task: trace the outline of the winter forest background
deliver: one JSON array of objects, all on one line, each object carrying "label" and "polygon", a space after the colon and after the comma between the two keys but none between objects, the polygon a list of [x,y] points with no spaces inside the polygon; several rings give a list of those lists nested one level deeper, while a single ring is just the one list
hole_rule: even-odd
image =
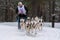
[{"label": "winter forest background", "polygon": [[42,16],[45,22],[51,22],[52,20],[52,14],[56,13],[54,14],[56,14],[55,17],[55,22],[60,22],[60,0],[0,0],[0,22],[15,22],[16,20],[16,15],[15,10],[17,6],[17,3],[20,1],[22,1],[24,5],[28,7],[29,13],[28,11],[28,16],[33,17],[37,16],[40,17]]}]

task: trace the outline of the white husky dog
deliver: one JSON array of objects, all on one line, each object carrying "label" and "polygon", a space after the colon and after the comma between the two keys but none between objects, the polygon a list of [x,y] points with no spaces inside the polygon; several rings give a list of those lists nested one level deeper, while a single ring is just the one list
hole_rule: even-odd
[{"label": "white husky dog", "polygon": [[26,24],[25,22],[26,27],[25,28],[27,33],[31,32],[30,31],[30,17],[27,17]]},{"label": "white husky dog", "polygon": [[25,24],[26,26],[25,21],[24,19],[20,19],[20,22],[21,30],[25,30]]},{"label": "white husky dog", "polygon": [[42,30],[42,19],[41,19],[36,16],[35,19],[36,25],[36,29],[40,30],[38,31]]}]

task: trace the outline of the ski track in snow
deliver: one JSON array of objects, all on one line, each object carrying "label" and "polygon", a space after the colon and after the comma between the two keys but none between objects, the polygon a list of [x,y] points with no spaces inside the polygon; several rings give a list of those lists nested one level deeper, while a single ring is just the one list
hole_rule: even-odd
[{"label": "ski track in snow", "polygon": [[48,27],[43,27],[42,31],[37,32],[37,35],[35,36],[30,36],[26,35],[26,32],[25,31],[21,31],[17,29],[17,26],[13,26],[18,24],[16,23],[10,23],[11,24],[15,24],[10,26],[9,24],[8,26],[9,23],[6,23],[6,26],[4,23],[0,23],[0,40],[60,40],[60,29]]}]

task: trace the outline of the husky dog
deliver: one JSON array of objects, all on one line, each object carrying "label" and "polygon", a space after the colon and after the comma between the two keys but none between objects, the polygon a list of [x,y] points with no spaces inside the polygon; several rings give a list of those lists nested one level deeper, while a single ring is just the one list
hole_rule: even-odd
[{"label": "husky dog", "polygon": [[36,29],[40,30],[38,31],[42,30],[42,19],[41,19],[36,16],[35,18],[36,24]]},{"label": "husky dog", "polygon": [[36,24],[34,18],[32,18],[31,23],[31,32],[35,34],[36,34]]},{"label": "husky dog", "polygon": [[26,29],[25,28],[25,20],[24,19],[20,19],[20,25],[22,30]]},{"label": "husky dog", "polygon": [[30,17],[28,17],[25,24],[26,24],[26,27],[25,28],[27,33],[29,33],[30,29]]},{"label": "husky dog", "polygon": [[30,34],[35,32],[35,25],[33,17],[30,21],[30,19],[27,19],[26,24],[26,29],[27,33],[29,33]]},{"label": "husky dog", "polygon": [[37,27],[39,31],[42,30],[42,19],[39,19],[39,22],[37,23]]}]

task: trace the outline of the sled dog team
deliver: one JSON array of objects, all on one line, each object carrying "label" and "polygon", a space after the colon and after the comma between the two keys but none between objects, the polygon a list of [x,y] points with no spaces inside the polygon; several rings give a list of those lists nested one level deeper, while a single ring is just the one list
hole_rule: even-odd
[{"label": "sled dog team", "polygon": [[42,18],[38,18],[38,17],[33,18],[27,17],[27,18],[26,22],[24,19],[20,19],[20,23],[21,29],[25,29],[27,33],[33,32],[31,33],[36,32],[36,30],[42,31],[40,30],[42,30],[42,26],[43,22]]}]

